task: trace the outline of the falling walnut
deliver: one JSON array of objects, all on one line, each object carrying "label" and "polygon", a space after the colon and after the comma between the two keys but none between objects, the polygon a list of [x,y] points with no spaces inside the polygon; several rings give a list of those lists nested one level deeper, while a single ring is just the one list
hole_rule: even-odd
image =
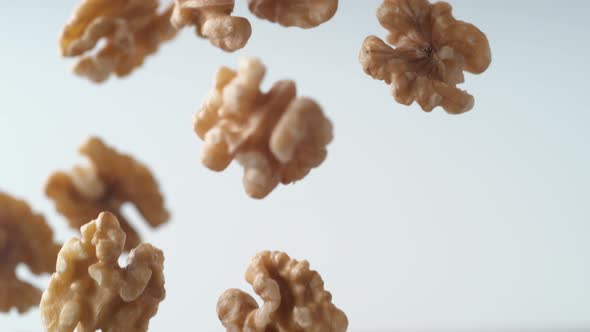
[{"label": "falling walnut", "polygon": [[22,263],[28,267],[32,273],[39,275],[45,273],[53,273],[56,259],[60,246],[53,241],[53,232],[42,215],[33,212],[27,203],[0,192],[0,312],[7,312],[14,308],[20,313],[25,312],[31,308],[38,305],[41,298],[41,291],[32,285],[18,279],[16,272],[17,266]]},{"label": "falling walnut", "polygon": [[77,229],[94,218],[102,211],[108,211],[116,215],[127,238],[125,250],[130,250],[138,245],[141,241],[140,237],[122,214],[121,208],[124,203],[131,203],[136,207],[150,226],[157,227],[169,220],[169,213],[166,209],[157,182],[148,168],[128,155],[122,154],[108,146],[96,137],[91,137],[80,147],[79,152],[90,160],[90,164],[83,166],[76,166],[70,173],[56,172],[49,177],[45,189],[46,195],[54,201],[58,211],[66,217],[71,227]]},{"label": "falling walnut", "polygon": [[285,332],[343,332],[347,330],[348,322],[346,315],[333,304],[331,294],[324,289],[324,283],[318,272],[311,270],[307,261],[299,261],[292,259],[285,253],[264,251],[256,255],[249,266],[245,275],[247,282],[251,284],[254,290],[264,302],[261,308],[249,294],[237,289],[231,289],[222,294],[217,303],[217,311],[219,319],[228,332],[264,332],[268,331]]},{"label": "falling walnut", "polygon": [[315,27],[331,19],[336,13],[338,6],[338,0],[248,0],[248,6],[251,12],[261,19],[265,19],[288,27],[295,26],[307,29]]},{"label": "falling walnut", "polygon": [[147,331],[149,321],[157,312],[159,304],[165,297],[163,266],[164,257],[162,251],[144,242],[130,252],[126,267],[120,268],[118,260],[123,251],[126,236],[116,217],[108,212],[103,212],[96,219],[81,227],[81,237],[69,239],[58,253],[56,269],[41,299],[40,309],[46,331],[55,332],[87,331],[115,331],[138,332]]},{"label": "falling walnut", "polygon": [[376,13],[381,25],[390,31],[386,41],[396,48],[391,47],[376,36],[370,36],[364,41],[360,55],[360,61],[366,73],[376,79],[384,81],[391,86],[393,96],[398,103],[409,105],[416,101],[424,111],[429,112],[441,105],[449,114],[459,114],[471,110],[474,104],[474,98],[465,91],[458,89],[457,85],[464,82],[464,71],[476,74],[484,72],[491,63],[491,53],[487,37],[476,26],[455,19],[452,15],[452,8],[447,2],[439,2],[431,4],[426,0],[385,0]]},{"label": "falling walnut", "polygon": [[171,17],[171,22],[174,27],[178,29],[188,25],[195,26],[197,35],[210,40],[212,44],[226,51],[232,52],[244,47],[251,35],[251,27],[248,20],[242,17],[230,16],[234,8],[234,0],[175,0],[175,4],[173,13]]},{"label": "falling walnut", "polygon": [[267,93],[261,92],[260,86],[265,74],[265,68],[258,59],[246,59],[241,61],[237,72],[225,67],[221,68],[216,75],[214,87],[194,118],[194,130],[204,142],[202,153],[202,161],[210,170],[223,171],[235,158],[244,168],[243,184],[247,194],[254,198],[262,198],[269,194],[279,183],[288,184],[301,179],[307,175],[313,167],[317,167],[325,160],[327,153],[326,146],[332,141],[332,126],[317,103],[308,98],[296,97],[295,82],[285,80],[276,82]]},{"label": "falling walnut", "polygon": [[[83,0],[65,27],[60,38],[60,47],[62,55],[68,57],[79,57],[74,67],[74,72],[91,80],[97,82],[105,81],[113,73],[120,77],[128,75],[136,68],[142,65],[147,56],[156,52],[162,43],[171,39],[176,35],[176,31],[169,22],[173,8],[171,4],[164,12],[158,14],[159,0],[129,0],[123,1],[101,0]],[[93,54],[89,54],[101,39],[105,39],[105,46]]]}]

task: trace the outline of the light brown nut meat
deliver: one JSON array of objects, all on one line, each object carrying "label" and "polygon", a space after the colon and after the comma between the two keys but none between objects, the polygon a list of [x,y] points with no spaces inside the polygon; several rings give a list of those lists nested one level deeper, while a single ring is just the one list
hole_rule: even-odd
[{"label": "light brown nut meat", "polygon": [[382,80],[391,85],[392,93],[398,103],[409,105],[416,101],[424,111],[431,112],[436,106],[442,106],[448,113],[459,114],[471,110],[474,104],[474,98],[465,91],[458,89],[457,85],[464,82],[463,71],[479,74],[485,71],[491,63],[491,52],[487,38],[479,29],[472,25],[455,19],[452,15],[452,8],[447,2],[440,2],[431,4],[426,0],[385,0],[376,13],[382,26],[391,32],[386,40],[396,48],[391,47],[376,36],[370,36],[364,41],[359,58],[365,72],[376,79]]},{"label": "light brown nut meat", "polygon": [[259,18],[268,20],[284,26],[295,26],[308,29],[315,27],[331,19],[336,13],[338,6],[338,0],[248,0],[248,5],[251,12]]},{"label": "light brown nut meat", "polygon": [[19,264],[24,263],[33,274],[53,273],[56,259],[60,246],[53,241],[53,232],[42,215],[34,213],[30,208],[27,203],[0,192],[0,312],[7,312],[15,308],[21,313],[25,312],[31,308],[38,305],[41,298],[41,291],[32,285],[18,279],[16,269]]},{"label": "light brown nut meat", "polygon": [[217,308],[218,317],[228,332],[265,332],[269,331],[284,332],[343,332],[347,330],[348,322],[346,315],[331,302],[332,298],[331,294],[325,290],[323,280],[317,271],[310,270],[308,262],[291,259],[287,254],[280,252],[274,252],[264,251],[255,256],[247,270],[245,277],[247,281],[264,302],[260,309],[254,299],[248,294],[237,289],[231,289],[222,294],[218,301]]},{"label": "light brown nut meat", "polygon": [[66,242],[60,251],[57,259],[56,270],[51,279],[48,287],[43,294],[40,307],[45,329],[49,332],[70,332],[76,330],[86,332],[101,330],[105,332],[136,332],[147,331],[149,321],[157,312],[159,304],[165,297],[163,266],[164,257],[162,251],[144,242],[130,252],[126,267],[120,268],[118,260],[123,251],[125,240],[125,233],[121,228],[117,218],[112,214],[105,212],[99,215],[97,219],[90,222],[81,228],[81,238],[73,238]]},{"label": "light brown nut meat", "polygon": [[67,218],[71,227],[77,229],[103,211],[108,211],[116,215],[127,237],[125,250],[129,250],[137,246],[142,240],[123,215],[121,211],[122,204],[132,203],[139,211],[150,226],[157,227],[169,220],[169,213],[166,209],[157,182],[148,168],[128,155],[122,154],[105,144],[98,138],[92,137],[81,146],[79,151],[90,160],[89,166],[76,166],[71,173],[57,172],[50,176],[45,187],[46,195],[54,201],[58,211]]},{"label": "light brown nut meat", "polygon": [[[71,19],[64,28],[60,40],[60,47],[62,55],[68,57],[79,57],[74,67],[74,72],[91,80],[97,82],[105,81],[113,73],[120,77],[128,75],[136,68],[142,65],[147,56],[156,52],[160,44],[171,39],[176,35],[176,31],[169,22],[172,11],[171,5],[162,13],[158,13],[159,0],[127,0],[123,1],[101,0],[83,0],[75,11]],[[102,38],[106,41],[105,46],[93,54],[89,54]]]},{"label": "light brown nut meat", "polygon": [[171,23],[177,29],[190,25],[195,26],[197,35],[207,39],[214,45],[226,51],[231,52],[235,51],[244,47],[251,36],[251,26],[248,20],[242,17],[230,16],[234,8],[234,0],[175,0],[174,11],[171,17]]},{"label": "light brown nut meat", "polygon": [[327,153],[326,147],[332,140],[332,124],[324,115],[320,106],[310,98],[296,98],[296,90],[294,81],[277,81],[268,92],[264,94],[259,88],[265,74],[265,68],[258,59],[246,59],[241,61],[237,72],[225,67],[220,69],[216,75],[214,88],[209,94],[194,119],[194,130],[204,142],[202,160],[205,166],[216,171],[224,170],[235,158],[244,168],[243,186],[248,195],[255,198],[262,198],[269,194],[279,183],[288,184],[301,179],[307,175],[311,169],[317,167],[325,160]]}]

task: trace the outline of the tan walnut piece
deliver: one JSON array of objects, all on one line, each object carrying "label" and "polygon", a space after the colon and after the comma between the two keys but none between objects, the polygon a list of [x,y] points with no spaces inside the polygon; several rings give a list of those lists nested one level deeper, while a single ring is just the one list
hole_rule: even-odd
[{"label": "tan walnut piece", "polygon": [[332,126],[330,121],[325,117],[321,108],[316,102],[308,98],[296,97],[295,82],[286,80],[276,82],[266,94],[261,91],[260,86],[265,75],[265,68],[258,59],[246,59],[241,61],[237,72],[224,66],[216,73],[214,86],[194,118],[194,130],[204,142],[202,153],[202,161],[210,170],[222,171],[235,159],[244,167],[243,185],[248,195],[255,198],[262,198],[269,194],[279,183],[288,184],[301,179],[307,175],[311,169],[317,167],[325,160],[327,153],[326,146],[332,141]]},{"label": "tan walnut piece", "polygon": [[376,36],[370,36],[364,41],[359,57],[364,71],[375,79],[382,80],[391,86],[392,93],[396,101],[405,105],[409,105],[416,101],[424,111],[431,112],[436,106],[442,106],[449,114],[459,114],[471,110],[474,104],[474,98],[465,91],[458,89],[457,85],[464,82],[464,71],[477,74],[484,72],[491,63],[491,52],[487,37],[474,25],[455,19],[452,14],[452,8],[447,2],[439,2],[431,4],[426,0],[385,0],[377,12],[377,17],[382,26],[389,31],[387,42],[395,47],[394,49]]},{"label": "tan walnut piece", "polygon": [[70,332],[76,330],[80,332],[92,332],[99,330],[106,332],[147,332],[149,321],[157,312],[159,304],[165,297],[163,266],[164,256],[160,250],[144,242],[131,251],[128,257],[126,267],[120,268],[118,260],[123,251],[125,235],[114,215],[106,212],[81,228],[81,237],[71,239],[65,243],[58,256],[56,270],[51,279],[48,287],[43,294],[40,307],[45,329],[49,332]]},{"label": "tan walnut piece", "polygon": [[124,203],[132,203],[151,227],[157,227],[169,220],[169,213],[165,207],[163,197],[159,190],[158,184],[148,168],[130,156],[118,152],[96,137],[91,137],[80,147],[79,151],[90,160],[90,164],[83,166],[76,166],[70,173],[56,172],[49,177],[45,187],[46,195],[53,200],[58,211],[66,217],[71,227],[77,229],[94,218],[102,211],[108,211],[116,215],[127,237],[125,250],[128,251],[137,246],[141,241],[140,237],[122,214],[121,208]]},{"label": "tan walnut piece", "polygon": [[[142,65],[147,56],[156,52],[162,43],[175,37],[177,31],[170,25],[170,18],[173,7],[169,5],[162,13],[158,13],[159,0],[83,0],[65,27],[60,38],[60,49],[63,56],[68,57],[79,57],[74,67],[74,72],[91,80],[97,82],[105,81],[113,73],[120,77],[128,75],[136,68]],[[92,54],[90,53],[101,39],[105,40],[104,47]]]},{"label": "tan walnut piece", "polygon": [[235,5],[234,0],[175,0],[173,13],[171,17],[171,23],[177,29],[190,25],[195,26],[196,32],[198,36],[208,39],[214,45],[226,51],[231,52],[235,51],[244,47],[249,39],[251,34],[251,26],[248,20],[244,18],[231,15]]},{"label": "tan walnut piece", "polygon": [[230,289],[220,296],[217,305],[218,317],[228,332],[343,332],[347,330],[348,322],[346,315],[333,304],[331,294],[324,289],[324,283],[318,272],[311,270],[307,261],[298,261],[281,252],[264,251],[256,255],[250,264],[245,275],[247,281],[264,302],[260,308],[257,303],[249,294],[237,289]]},{"label": "tan walnut piece", "polygon": [[331,19],[336,13],[338,6],[338,0],[248,0],[248,6],[250,11],[259,18],[268,20],[284,26],[295,26],[308,29],[315,27]]},{"label": "tan walnut piece", "polygon": [[26,202],[12,197],[0,191],[0,312],[7,312],[14,308],[22,313],[38,305],[41,298],[41,291],[29,283],[19,280],[16,274],[16,268],[21,263],[27,266],[32,273],[39,275],[45,273],[53,273],[57,255],[60,245],[53,241],[53,232],[42,215],[33,212]]}]

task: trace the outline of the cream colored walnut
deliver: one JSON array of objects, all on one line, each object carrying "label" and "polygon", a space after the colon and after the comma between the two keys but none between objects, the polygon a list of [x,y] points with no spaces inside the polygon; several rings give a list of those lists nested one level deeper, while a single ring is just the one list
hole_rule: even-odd
[{"label": "cream colored walnut", "polygon": [[[97,82],[105,81],[113,73],[120,77],[128,75],[136,68],[142,65],[147,56],[156,52],[160,44],[171,39],[176,35],[176,31],[169,22],[172,11],[171,5],[164,12],[158,13],[159,0],[126,0],[122,1],[100,0],[83,0],[64,29],[60,38],[60,47],[62,55],[68,57],[79,57],[74,67],[74,72],[91,80]],[[105,46],[93,54],[89,54],[101,39],[105,40]]]},{"label": "cream colored walnut", "polygon": [[102,211],[108,211],[116,215],[127,236],[127,251],[137,246],[141,241],[140,237],[123,215],[121,210],[122,204],[131,203],[136,207],[151,227],[157,227],[169,220],[169,213],[166,209],[157,182],[148,168],[128,155],[120,153],[108,146],[98,138],[92,137],[85,142],[80,148],[80,152],[90,160],[90,164],[86,166],[75,166],[71,173],[57,172],[50,176],[45,187],[46,195],[54,201],[58,211],[66,217],[71,227],[77,229],[94,218]]},{"label": "cream colored walnut", "polygon": [[474,104],[474,98],[465,91],[458,89],[457,85],[464,82],[463,71],[479,74],[485,71],[491,63],[491,52],[487,38],[479,29],[468,23],[457,20],[452,16],[452,8],[447,2],[440,2],[431,4],[426,0],[385,0],[376,13],[380,22],[390,33],[386,40],[396,48],[391,47],[376,36],[370,36],[364,41],[359,58],[365,72],[376,79],[384,81],[391,86],[393,96],[400,104],[409,105],[416,101],[424,111],[431,112],[436,106],[442,106],[448,113],[459,114],[471,110]]},{"label": "cream colored walnut", "polygon": [[177,29],[190,25],[195,26],[197,35],[207,39],[214,45],[226,51],[231,52],[235,51],[244,47],[249,39],[251,34],[251,26],[248,20],[242,17],[230,16],[234,8],[234,0],[175,0],[174,9],[171,19],[172,25]]},{"label": "cream colored walnut", "polygon": [[327,153],[326,147],[332,140],[332,124],[324,115],[320,106],[309,98],[297,98],[294,81],[277,81],[268,92],[264,94],[259,88],[265,74],[265,68],[258,59],[246,59],[241,61],[237,72],[225,67],[221,68],[216,75],[214,88],[209,94],[194,119],[194,130],[204,142],[202,153],[202,161],[206,167],[216,171],[224,170],[235,158],[244,168],[243,185],[248,195],[255,198],[262,198],[269,194],[279,183],[288,184],[301,179],[307,175],[311,169],[317,167],[325,160]]},{"label": "cream colored walnut", "polygon": [[119,266],[118,260],[123,251],[125,240],[125,233],[121,228],[117,218],[112,214],[105,212],[99,215],[97,219],[90,222],[81,228],[81,238],[71,238],[62,248],[58,255],[56,270],[51,279],[48,287],[43,294],[40,309],[45,328],[49,332],[69,332],[73,331],[86,332],[101,330],[105,332],[134,332],[147,331],[149,321],[157,312],[159,304],[165,297],[163,266],[164,257],[162,251],[144,242],[131,251],[127,259],[127,265],[123,268]]},{"label": "cream colored walnut", "polygon": [[247,270],[245,277],[247,281],[264,302],[260,309],[254,299],[246,293],[237,289],[231,289],[222,294],[218,301],[217,308],[218,317],[228,332],[343,332],[347,330],[348,322],[346,315],[333,304],[331,294],[324,289],[324,283],[318,272],[311,270],[307,261],[299,261],[292,259],[285,253],[264,251],[256,255]]},{"label": "cream colored walnut", "polygon": [[45,273],[53,273],[56,259],[60,246],[53,241],[53,232],[42,215],[34,213],[30,208],[27,203],[0,192],[0,312],[7,312],[15,307],[20,314],[38,305],[41,298],[41,291],[29,283],[19,280],[16,274],[16,268],[21,263],[27,266],[32,273],[39,275]]},{"label": "cream colored walnut", "polygon": [[251,12],[258,17],[264,19],[274,22],[284,26],[295,26],[303,28],[313,28],[331,19],[337,11],[338,5],[338,0],[248,0],[248,5]]}]

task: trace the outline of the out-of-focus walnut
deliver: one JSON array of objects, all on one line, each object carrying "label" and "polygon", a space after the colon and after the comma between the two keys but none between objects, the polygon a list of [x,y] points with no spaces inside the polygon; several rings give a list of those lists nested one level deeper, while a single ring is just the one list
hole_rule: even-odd
[{"label": "out-of-focus walnut", "polygon": [[[171,5],[162,13],[158,13],[159,0],[83,0],[64,29],[60,38],[60,47],[62,55],[68,57],[80,57],[74,67],[75,73],[96,82],[103,82],[113,73],[120,77],[127,75],[136,68],[142,65],[147,56],[156,52],[160,44],[171,39],[176,35],[176,31],[169,22],[172,11]],[[105,46],[94,54],[88,54],[103,37],[106,42]]]},{"label": "out-of-focus walnut", "polygon": [[338,0],[248,0],[248,5],[251,12],[259,18],[268,20],[284,26],[295,26],[307,29],[315,27],[331,19],[337,11],[338,5]]},{"label": "out-of-focus walnut", "polygon": [[307,175],[311,169],[318,166],[325,160],[327,153],[326,147],[332,140],[332,124],[324,115],[319,105],[309,98],[296,98],[296,90],[294,81],[279,81],[274,84],[268,93],[261,93],[260,86],[265,74],[265,68],[258,59],[246,59],[241,61],[237,72],[225,67],[221,68],[216,75],[214,87],[194,118],[194,131],[205,142],[202,153],[202,162],[210,169],[220,171],[226,168],[234,158],[244,167],[243,185],[246,191],[251,197],[262,198],[269,194],[279,183],[288,184],[301,179]]},{"label": "out-of-focus walnut", "polygon": [[486,35],[473,25],[455,19],[452,15],[452,8],[447,2],[439,2],[431,4],[426,0],[385,0],[376,13],[382,26],[389,30],[387,41],[397,48],[392,48],[376,36],[370,36],[364,41],[360,55],[360,61],[365,72],[376,79],[382,80],[391,85],[393,95],[400,104],[409,105],[416,101],[424,111],[428,112],[441,105],[448,113],[458,114],[471,110],[474,104],[474,98],[465,91],[458,89],[457,85],[464,82],[463,70],[477,74],[484,72],[491,62],[491,52]]},{"label": "out-of-focus walnut", "polygon": [[103,212],[96,219],[81,227],[81,239],[73,238],[65,243],[58,255],[55,272],[52,277],[48,287],[43,294],[40,307],[45,327],[48,332],[70,332],[77,328],[81,332],[101,330],[107,332],[134,332],[147,331],[149,321],[157,312],[159,303],[165,298],[163,267],[164,257],[162,251],[144,242],[130,252],[126,267],[121,268],[118,263],[118,258],[122,254],[126,237],[116,217],[108,212]]},{"label": "out-of-focus walnut", "polygon": [[171,22],[174,27],[178,29],[188,25],[194,25],[198,36],[209,39],[212,44],[226,51],[231,52],[235,51],[244,47],[249,39],[251,34],[251,26],[248,20],[242,17],[230,16],[234,8],[234,0],[175,0],[175,4],[173,13],[171,17]]},{"label": "out-of-focus walnut", "polygon": [[121,213],[121,208],[124,203],[132,203],[139,211],[151,227],[156,227],[168,221],[169,214],[164,205],[164,201],[156,181],[148,168],[128,155],[122,154],[104,144],[99,138],[91,137],[80,147],[79,152],[90,160],[90,164],[86,166],[77,166],[70,173],[56,172],[49,177],[45,189],[46,195],[55,201],[57,210],[67,218],[71,227],[77,229],[94,218],[102,211],[108,211],[116,215],[127,237],[126,246],[127,251],[139,245],[141,240],[139,236]]},{"label": "out-of-focus walnut", "polygon": [[16,272],[17,266],[22,263],[28,266],[31,272],[35,274],[52,273],[54,270],[56,259],[60,246],[53,241],[53,232],[42,215],[34,213],[30,208],[27,203],[0,192],[0,312],[7,312],[15,307],[21,314],[34,306],[38,305],[41,298],[41,291],[32,285],[18,279]]},{"label": "out-of-focus walnut", "polygon": [[249,294],[237,289],[231,289],[222,294],[217,303],[217,313],[224,327],[230,332],[343,332],[347,330],[348,322],[346,315],[333,304],[331,294],[324,289],[324,282],[317,271],[310,270],[308,262],[291,259],[288,255],[282,252],[273,252],[265,251],[256,255],[247,270],[245,277],[247,281],[264,302],[261,308]]}]

